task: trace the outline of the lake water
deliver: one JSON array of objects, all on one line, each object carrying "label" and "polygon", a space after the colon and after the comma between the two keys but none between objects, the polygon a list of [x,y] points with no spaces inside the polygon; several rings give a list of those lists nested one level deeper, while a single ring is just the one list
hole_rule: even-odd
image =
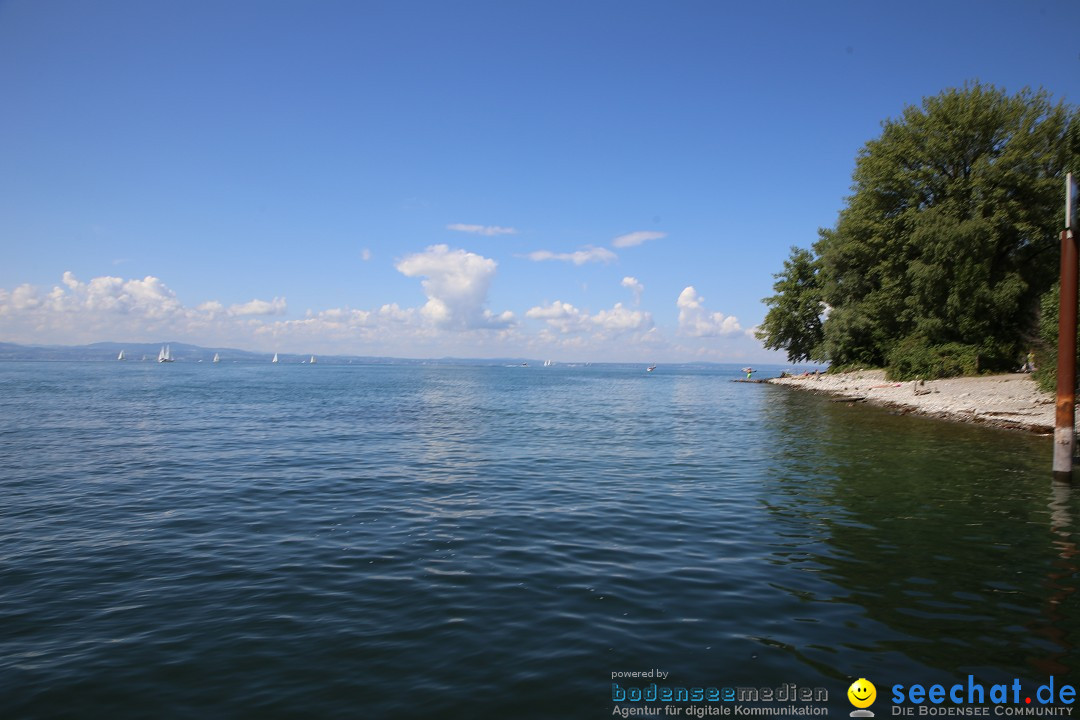
[{"label": "lake water", "polygon": [[[890,685],[962,681],[1043,683],[1050,677],[1080,681],[1080,603],[1077,548],[1078,492],[1050,482],[1051,441],[1044,437],[901,416],[770,386],[732,383],[738,368],[662,366],[648,375],[642,366],[540,367],[380,365],[262,365],[124,363],[0,363],[0,717],[274,717],[603,718],[612,716],[613,673],[663,670],[668,686],[826,687],[830,716],[848,716],[847,686],[860,676],[877,683],[881,718]],[[656,681],[618,678],[619,688]]]}]

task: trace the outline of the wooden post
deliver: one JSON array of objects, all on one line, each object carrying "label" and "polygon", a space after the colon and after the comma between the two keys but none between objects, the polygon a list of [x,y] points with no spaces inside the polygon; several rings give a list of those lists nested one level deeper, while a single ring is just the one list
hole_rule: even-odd
[{"label": "wooden post", "polygon": [[1076,241],[1071,230],[1064,230],[1061,234],[1061,269],[1059,313],[1057,372],[1057,392],[1054,443],[1053,474],[1055,480],[1072,481],[1072,473],[1075,432],[1075,403],[1077,336],[1078,277],[1078,257]]}]

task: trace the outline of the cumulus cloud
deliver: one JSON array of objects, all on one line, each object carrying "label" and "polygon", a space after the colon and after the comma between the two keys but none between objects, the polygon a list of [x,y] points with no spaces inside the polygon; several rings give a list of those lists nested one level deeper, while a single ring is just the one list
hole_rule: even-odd
[{"label": "cumulus cloud", "polygon": [[534,251],[527,256],[531,261],[546,261],[550,260],[570,262],[579,266],[591,262],[599,262],[608,263],[617,259],[616,254],[606,248],[589,246],[572,253],[556,253],[545,250]]},{"label": "cumulus cloud", "polygon": [[515,316],[510,312],[493,314],[484,307],[495,264],[492,260],[441,245],[400,260],[398,269],[406,275],[420,277],[429,302],[415,309],[388,303],[374,310],[335,308],[308,313],[300,319],[285,318],[287,307],[285,298],[259,299],[227,306],[215,299],[186,307],[160,279],[150,276],[136,280],[105,276],[83,282],[67,271],[58,285],[45,289],[23,284],[11,290],[0,288],[0,338],[14,342],[75,344],[105,340],[154,342],[168,340],[207,344],[224,342],[261,348],[318,348],[399,354],[448,351],[475,352],[478,342],[503,342],[513,330]]},{"label": "cumulus cloud", "polygon": [[637,278],[631,276],[627,276],[622,279],[621,283],[622,287],[629,289],[633,292],[635,305],[640,304],[640,300],[644,287],[638,280]]},{"label": "cumulus cloud", "polygon": [[544,320],[548,325],[557,329],[564,334],[585,330],[585,314],[571,304],[559,301],[555,301],[547,306],[537,306],[526,311],[526,317],[536,319]]},{"label": "cumulus cloud", "polygon": [[299,339],[322,342],[347,339],[370,340],[378,331],[378,313],[347,308],[334,308],[318,312],[309,311],[303,319],[285,320],[260,324],[253,329],[256,337],[267,338],[282,342],[294,342]]},{"label": "cumulus cloud", "polygon": [[280,315],[286,312],[285,298],[276,297],[271,301],[256,299],[226,308],[218,301],[207,301],[193,308],[184,306],[172,291],[160,279],[153,276],[137,279],[101,276],[82,283],[72,272],[64,272],[61,284],[46,292],[24,284],[9,292],[0,289],[0,319],[5,320],[5,326],[32,327],[45,332],[54,331],[69,342],[101,338],[94,334],[101,332],[144,335],[147,331],[182,333],[205,326],[211,321],[225,317],[241,318],[251,316]]},{"label": "cumulus cloud", "polygon": [[651,314],[647,312],[627,309],[620,303],[616,303],[612,309],[600,311],[593,316],[592,321],[595,325],[605,330],[618,334],[625,332],[646,330],[652,327],[653,323]]},{"label": "cumulus cloud", "polygon": [[14,340],[74,343],[101,339],[119,332],[130,333],[134,331],[144,334],[211,317],[213,312],[186,308],[160,279],[150,276],[140,279],[130,279],[108,276],[94,278],[87,282],[79,281],[72,272],[64,272],[60,284],[44,291],[30,285],[22,285],[11,291],[0,290],[0,327],[8,338]]},{"label": "cumulus cloud", "polygon": [[481,225],[456,223],[447,225],[447,229],[454,231],[470,233],[486,236],[509,235],[517,234],[518,230],[512,227],[492,226],[485,226]]},{"label": "cumulus cloud", "polygon": [[56,286],[50,294],[47,306],[51,309],[67,313],[78,313],[84,311],[94,311],[119,314],[141,315],[153,319],[165,318],[184,309],[173,293],[159,278],[148,276],[142,279],[125,280],[121,278],[106,276],[94,278],[87,283],[80,282],[70,271],[63,273],[62,282],[68,288],[67,292]]},{"label": "cumulus cloud", "polygon": [[680,294],[676,303],[679,310],[679,332],[684,335],[695,337],[707,337],[736,334],[743,330],[737,318],[733,316],[727,316],[720,312],[710,312],[706,310],[703,297],[699,295],[693,286],[687,286]]},{"label": "cumulus cloud", "polygon": [[236,316],[254,316],[277,315],[283,315],[287,312],[286,302],[284,298],[275,297],[272,301],[254,299],[246,303],[232,305],[229,309],[229,314]]},{"label": "cumulus cloud", "polygon": [[550,327],[563,334],[584,333],[599,333],[606,337],[622,335],[627,333],[647,331],[653,327],[653,319],[650,313],[626,308],[619,302],[609,310],[602,310],[593,315],[568,303],[557,300],[546,306],[536,306],[526,312],[526,317],[542,320]]},{"label": "cumulus cloud", "polygon": [[395,266],[398,271],[409,277],[423,277],[422,286],[429,300],[419,311],[429,322],[439,327],[472,329],[506,327],[513,323],[513,314],[509,311],[496,315],[484,308],[491,283],[498,265],[494,260],[459,249],[453,251],[445,244],[429,246],[424,252],[411,255],[399,261]]},{"label": "cumulus cloud", "polygon": [[668,234],[664,232],[648,231],[638,231],[619,236],[613,239],[612,246],[618,248],[624,248],[637,246],[649,240],[662,239]]}]

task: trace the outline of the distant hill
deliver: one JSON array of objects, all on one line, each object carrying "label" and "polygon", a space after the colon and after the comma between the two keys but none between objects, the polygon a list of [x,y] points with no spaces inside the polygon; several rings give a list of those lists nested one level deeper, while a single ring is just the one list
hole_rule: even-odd
[{"label": "distant hill", "polygon": [[[215,353],[219,354],[222,363],[264,364],[271,361],[274,353],[249,351],[234,348],[206,347],[184,343],[167,341],[151,343],[100,342],[81,346],[29,345],[0,342],[0,361],[111,362],[117,362],[117,356],[122,349],[125,353],[125,362],[145,362],[156,363],[162,345],[169,345],[174,361],[182,363],[211,362]],[[346,364],[519,366],[527,363],[531,367],[543,367],[543,362],[530,358],[512,357],[490,358],[466,358],[450,357],[419,359],[350,355],[317,355],[318,365],[342,365]],[[595,362],[555,362],[556,366],[578,367],[582,366],[644,368],[644,362]],[[665,363],[661,366],[736,368],[748,364],[700,362],[688,363]],[[756,368],[768,372],[784,370],[793,372],[820,367],[812,365],[806,366],[755,364]],[[299,364],[310,360],[311,354],[278,353],[280,364]]]},{"label": "distant hill", "polygon": [[[219,354],[222,362],[269,363],[274,353],[247,351],[233,348],[205,347],[178,342],[138,343],[101,342],[78,346],[39,346],[0,342],[0,361],[23,361],[116,362],[121,349],[125,354],[125,362],[156,362],[161,346],[169,344],[172,356],[176,362],[211,362],[215,353]],[[409,359],[373,356],[338,355],[317,355],[318,364],[347,364],[352,363],[379,364],[520,364],[524,362],[535,363],[532,359],[510,358],[470,359],[466,358]],[[279,363],[296,364],[310,360],[311,354],[279,353]]]},{"label": "distant hill", "polygon": [[173,357],[179,361],[211,361],[215,352],[219,353],[223,359],[227,356],[237,360],[251,361],[268,356],[264,353],[253,353],[241,350],[222,348],[208,348],[182,343],[129,343],[101,342],[88,345],[76,346],[30,346],[11,343],[0,343],[0,361],[24,360],[39,361],[116,361],[119,352],[123,350],[127,361],[141,361],[144,355],[148,361],[156,361],[159,351],[164,344],[170,345]]}]

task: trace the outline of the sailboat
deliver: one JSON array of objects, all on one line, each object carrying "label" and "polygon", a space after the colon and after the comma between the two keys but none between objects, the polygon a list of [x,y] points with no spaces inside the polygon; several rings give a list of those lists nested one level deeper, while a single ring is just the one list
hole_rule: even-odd
[{"label": "sailboat", "polygon": [[278,355],[279,354],[275,353],[271,362],[275,364],[277,364],[279,361]]},{"label": "sailboat", "polygon": [[174,362],[174,361],[171,355],[171,347],[167,345],[163,345],[159,353],[158,362],[161,363]]},{"label": "sailboat", "polygon": [[313,354],[310,359],[310,364],[316,364],[317,361],[315,356]]},{"label": "sailboat", "polygon": [[212,361],[214,363],[219,363],[220,361],[220,357],[218,353],[215,353],[215,354]]},{"label": "sailboat", "polygon": [[657,366],[655,364],[647,367],[647,372],[653,372],[655,371]]},{"label": "sailboat", "polygon": [[124,350],[121,350],[117,358],[118,361],[122,361],[125,360],[125,354]]}]

